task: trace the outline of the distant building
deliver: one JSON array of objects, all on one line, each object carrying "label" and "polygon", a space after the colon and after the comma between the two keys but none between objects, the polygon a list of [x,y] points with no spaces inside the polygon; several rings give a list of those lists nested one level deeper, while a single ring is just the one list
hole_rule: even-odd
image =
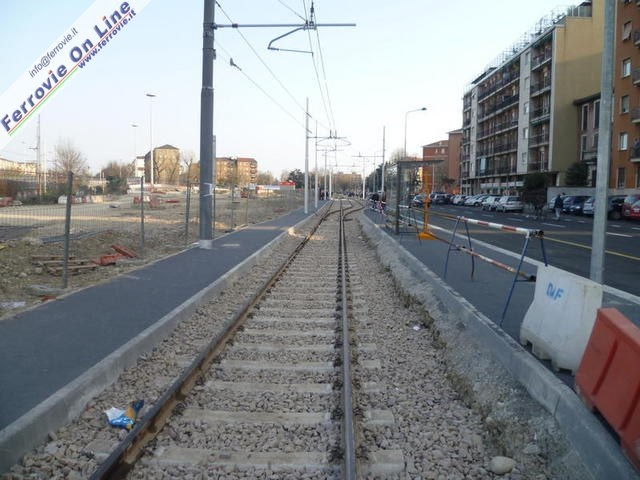
[{"label": "distant building", "polygon": [[[449,157],[449,139],[435,142],[422,146],[422,159],[427,164],[426,168],[430,179],[426,187],[427,191],[438,191],[442,190],[442,181],[443,173],[448,171],[447,165]],[[424,182],[425,175],[421,174],[421,183]]]},{"label": "distant building", "polygon": [[19,162],[6,159],[0,157],[0,175],[7,176],[7,175],[16,176],[31,176],[35,177],[38,172],[38,164],[35,162]]},{"label": "distant building", "polygon": [[[180,150],[173,146],[167,144],[153,149],[154,153],[154,171],[153,180],[154,184],[164,184],[177,185],[179,180],[180,172]],[[144,164],[145,182],[151,182],[150,167],[151,164],[150,153],[146,152],[144,159]]]},{"label": "distant building", "polygon": [[579,151],[578,138],[575,134],[579,126],[574,103],[576,99],[585,98],[599,90],[604,24],[604,0],[583,1],[579,6],[556,10],[538,22],[532,30],[524,35],[522,40],[509,48],[478,76],[463,96],[463,124],[460,175],[462,193],[498,193],[522,187],[524,175],[534,172],[548,172],[554,185],[564,185],[564,173],[575,160]]},{"label": "distant building", "polygon": [[251,184],[256,185],[258,176],[258,163],[254,158],[232,157],[216,158],[216,184],[223,186],[237,186],[241,188],[246,187]]}]

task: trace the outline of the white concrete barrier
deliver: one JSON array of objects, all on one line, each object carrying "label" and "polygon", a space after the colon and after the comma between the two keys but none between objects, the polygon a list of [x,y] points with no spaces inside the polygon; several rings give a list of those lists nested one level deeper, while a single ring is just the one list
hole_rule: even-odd
[{"label": "white concrete barrier", "polygon": [[573,373],[577,370],[595,321],[597,309],[601,307],[603,292],[602,285],[587,279],[550,266],[538,266],[534,299],[527,312],[520,328],[520,341],[524,346],[531,342],[533,354],[542,359],[550,359],[554,369],[567,369]]}]

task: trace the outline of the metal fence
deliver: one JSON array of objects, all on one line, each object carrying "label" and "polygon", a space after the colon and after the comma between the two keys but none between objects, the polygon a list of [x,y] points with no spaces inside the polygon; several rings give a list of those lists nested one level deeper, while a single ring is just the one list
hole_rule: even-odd
[{"label": "metal fence", "polygon": [[[120,196],[90,196],[74,197],[72,204],[70,230],[72,239],[89,234],[110,230],[144,234],[150,236],[171,230],[181,233],[186,244],[198,239],[199,197],[197,191],[176,191],[166,193],[145,195],[144,210],[140,202],[139,193]],[[293,191],[270,191],[257,196],[243,197],[226,193],[215,195],[214,212],[215,219],[214,236],[239,226],[259,222],[285,213],[301,206],[303,202],[302,193]],[[65,230],[65,204],[49,205],[25,205],[0,207],[0,241],[29,237],[41,239],[45,243],[61,240]]]}]

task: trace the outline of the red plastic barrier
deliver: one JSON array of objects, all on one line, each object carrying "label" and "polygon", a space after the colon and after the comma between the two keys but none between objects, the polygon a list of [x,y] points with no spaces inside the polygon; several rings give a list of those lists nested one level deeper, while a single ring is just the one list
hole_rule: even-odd
[{"label": "red plastic barrier", "polygon": [[577,392],[590,410],[597,409],[620,436],[622,450],[636,467],[640,470],[640,329],[615,308],[601,308],[598,312],[595,324],[575,378]]}]

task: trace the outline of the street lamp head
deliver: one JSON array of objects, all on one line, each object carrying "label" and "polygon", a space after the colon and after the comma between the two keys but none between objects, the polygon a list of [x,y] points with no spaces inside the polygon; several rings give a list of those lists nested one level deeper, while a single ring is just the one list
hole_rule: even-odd
[{"label": "street lamp head", "polygon": [[135,128],[140,126],[138,125],[140,124],[133,123],[130,125]]},{"label": "street lamp head", "polygon": [[152,98],[157,96],[157,94],[151,93],[146,93],[147,98],[148,97],[151,97]]}]

